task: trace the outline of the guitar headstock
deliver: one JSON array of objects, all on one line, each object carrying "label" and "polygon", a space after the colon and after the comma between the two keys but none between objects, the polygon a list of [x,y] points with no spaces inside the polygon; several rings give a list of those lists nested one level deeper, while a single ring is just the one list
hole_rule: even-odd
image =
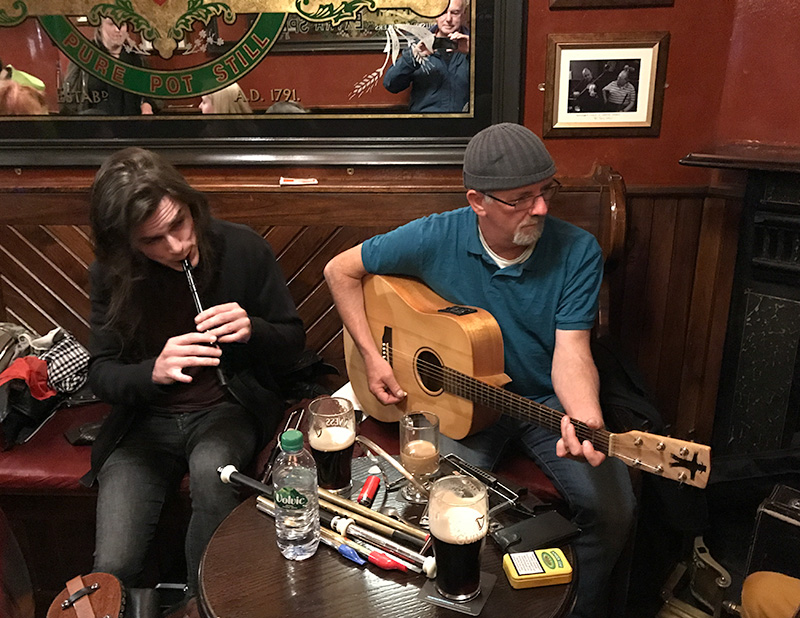
[{"label": "guitar headstock", "polygon": [[710,447],[705,445],[639,431],[631,431],[621,434],[611,434],[609,440],[609,455],[619,458],[629,466],[699,488],[706,486],[710,472]]}]

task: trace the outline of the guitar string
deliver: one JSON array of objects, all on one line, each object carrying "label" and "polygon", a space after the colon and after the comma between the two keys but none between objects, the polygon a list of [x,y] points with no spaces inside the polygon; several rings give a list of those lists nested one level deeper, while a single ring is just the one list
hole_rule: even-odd
[{"label": "guitar string", "polygon": [[[387,345],[383,347],[391,354],[413,362],[420,369],[419,376],[438,379],[445,390],[466,399],[498,410],[507,411],[510,415],[520,417],[524,420],[530,421],[560,434],[560,423],[564,413],[552,409],[539,403],[496,386],[488,384],[445,365],[440,366],[397,350]],[[589,440],[597,449],[609,454],[611,434],[605,430],[595,430],[579,420],[570,419],[580,440]],[[515,403],[523,409],[510,409]]]}]

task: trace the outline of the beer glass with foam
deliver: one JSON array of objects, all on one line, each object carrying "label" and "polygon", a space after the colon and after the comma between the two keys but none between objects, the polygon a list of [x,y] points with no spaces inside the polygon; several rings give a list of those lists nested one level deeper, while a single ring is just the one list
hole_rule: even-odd
[{"label": "beer glass with foam", "polygon": [[308,404],[309,420],[309,445],[317,467],[319,487],[341,494],[347,494],[351,488],[351,462],[356,432],[354,408],[352,402],[344,398],[324,396],[313,400]]},{"label": "beer glass with foam", "polygon": [[[400,456],[403,467],[425,486],[429,488],[430,479],[438,471],[439,463],[439,418],[431,412],[415,411],[402,416],[399,424],[400,432]],[[427,502],[427,495],[423,494],[412,483],[407,483],[401,493],[402,497],[410,502],[420,504]]]},{"label": "beer glass with foam", "polygon": [[445,598],[459,602],[469,601],[480,594],[480,554],[488,528],[488,500],[486,487],[475,478],[464,475],[451,475],[436,480],[432,486],[429,499],[429,522],[437,568],[435,584],[437,591]]}]

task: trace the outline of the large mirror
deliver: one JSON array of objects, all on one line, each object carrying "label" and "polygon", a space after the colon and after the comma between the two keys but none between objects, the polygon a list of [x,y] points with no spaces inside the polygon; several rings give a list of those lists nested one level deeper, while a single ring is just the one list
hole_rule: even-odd
[{"label": "large mirror", "polygon": [[[0,30],[5,44],[0,49],[0,164],[17,163],[30,147],[60,150],[75,145],[148,140],[184,148],[213,141],[220,147],[257,147],[265,142],[303,146],[340,144],[362,147],[376,141],[414,139],[404,157],[425,145],[446,150],[462,142],[481,128],[499,120],[519,120],[523,14],[522,0],[405,0],[416,9],[383,7],[373,0],[342,2],[352,13],[338,17],[330,13],[333,4],[319,4],[315,13],[303,9],[309,0],[298,0],[284,13],[242,12],[259,0],[240,0],[235,12],[225,3],[189,0],[187,13],[174,13],[164,25],[128,0],[105,4],[92,0],[77,0],[68,6],[81,8],[80,15],[20,15],[19,6],[32,13],[22,0],[0,0]],[[176,0],[149,0],[157,7],[167,6]],[[44,0],[28,0],[32,8]]]}]

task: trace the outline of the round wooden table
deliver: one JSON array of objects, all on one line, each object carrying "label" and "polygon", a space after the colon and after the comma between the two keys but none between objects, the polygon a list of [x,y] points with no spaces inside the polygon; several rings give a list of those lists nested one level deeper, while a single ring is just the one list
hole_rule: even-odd
[{"label": "round wooden table", "polygon": [[[459,612],[430,604],[418,598],[420,589],[426,581],[423,575],[382,570],[370,564],[361,567],[345,559],[328,546],[321,544],[314,557],[300,563],[283,559],[276,546],[274,520],[255,508],[255,498],[251,497],[234,510],[219,527],[209,543],[200,566],[199,587],[200,612],[208,618],[266,618],[272,616],[306,615],[321,618],[361,617],[372,616],[384,618],[422,618],[442,616],[457,617]],[[480,616],[503,618],[558,618],[566,616],[573,602],[574,586],[567,584],[520,590],[511,588],[502,569],[502,554],[493,541],[487,540],[482,555],[482,570],[496,575],[497,579]],[[569,560],[573,559],[569,548],[565,548]]]}]

